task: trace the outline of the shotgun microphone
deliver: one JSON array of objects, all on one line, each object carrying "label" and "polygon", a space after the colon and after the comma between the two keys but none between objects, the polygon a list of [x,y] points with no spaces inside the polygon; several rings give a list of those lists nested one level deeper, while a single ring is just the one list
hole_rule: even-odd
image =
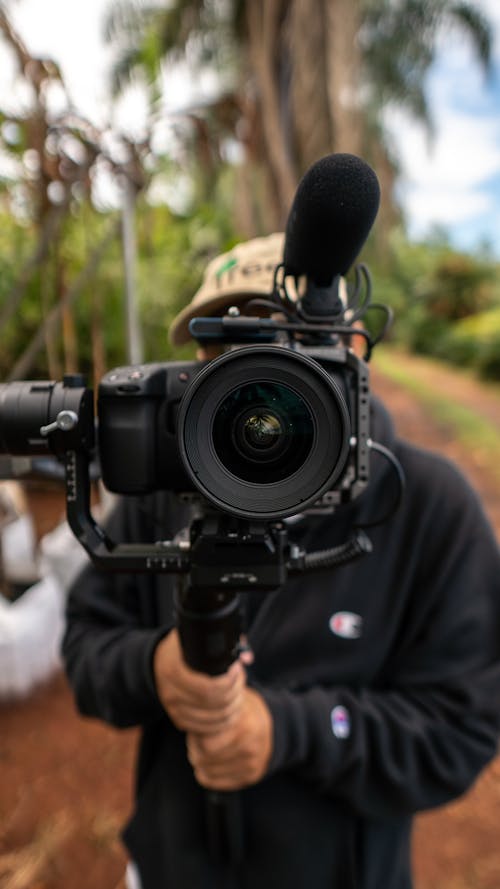
[{"label": "shotgun microphone", "polygon": [[297,277],[305,275],[310,283],[319,288],[329,287],[335,277],[344,275],[360,252],[375,219],[380,201],[380,190],[377,176],[368,164],[355,155],[338,153],[325,156],[310,167],[299,183],[287,222],[284,249],[284,274]]}]

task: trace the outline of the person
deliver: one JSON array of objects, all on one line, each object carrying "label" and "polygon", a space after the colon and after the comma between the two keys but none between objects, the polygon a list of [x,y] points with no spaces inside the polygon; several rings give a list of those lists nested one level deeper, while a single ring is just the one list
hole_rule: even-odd
[{"label": "person", "polygon": [[[291,578],[280,588],[268,594],[247,594],[247,649],[223,675],[212,677],[191,669],[185,662],[174,615],[174,578],[168,575],[103,575],[89,563],[70,591],[63,651],[68,675],[81,712],[120,727],[143,727],[137,768],[135,809],[123,837],[142,889],[216,889],[220,887],[305,889],[409,889],[411,885],[411,836],[414,813],[444,804],[464,793],[497,752],[500,706],[500,557],[496,539],[475,493],[454,464],[398,438],[386,407],[374,396],[371,409],[371,436],[392,451],[404,470],[407,485],[400,507],[388,521],[376,524],[393,504],[394,486],[389,465],[374,452],[367,491],[330,514],[297,515],[288,521],[289,538],[310,552],[345,542],[353,526],[369,526],[373,552],[343,565]],[[201,289],[172,325],[173,344],[188,342],[190,318],[213,313],[271,291],[274,266],[281,260],[283,237],[275,235],[238,245],[208,265]],[[107,526],[113,540],[139,542],[173,537],[189,523],[189,507],[165,491],[142,498],[122,498]],[[213,858],[207,840],[207,795],[238,800],[244,846],[242,856]]]}]

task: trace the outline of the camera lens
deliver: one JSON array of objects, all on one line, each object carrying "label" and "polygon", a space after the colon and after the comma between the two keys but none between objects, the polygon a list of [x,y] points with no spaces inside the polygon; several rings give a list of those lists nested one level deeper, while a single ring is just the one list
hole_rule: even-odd
[{"label": "camera lens", "polygon": [[265,381],[259,381],[237,387],[225,397],[215,413],[213,428],[213,441],[216,453],[222,464],[238,478],[251,483],[264,483],[280,481],[291,475],[301,467],[311,449],[314,436],[314,424],[310,411],[302,398],[288,386]]},{"label": "camera lens", "polygon": [[254,345],[226,353],[201,369],[184,395],[178,415],[178,443],[184,466],[196,489],[215,506],[234,515],[249,519],[279,519],[301,511],[335,483],[345,469],[351,436],[349,412],[343,387],[312,358],[278,346]]}]

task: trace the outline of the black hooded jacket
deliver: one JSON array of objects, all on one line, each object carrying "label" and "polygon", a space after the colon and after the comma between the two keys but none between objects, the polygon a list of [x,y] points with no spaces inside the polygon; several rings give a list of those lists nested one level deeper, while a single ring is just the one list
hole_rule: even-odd
[{"label": "black hooded jacket", "polygon": [[[137,774],[136,809],[123,835],[146,889],[274,889],[277,885],[286,889],[407,889],[411,888],[410,843],[413,813],[440,805],[462,794],[496,753],[500,712],[500,557],[496,541],[474,493],[457,469],[444,459],[396,439],[387,413],[377,401],[373,410],[373,438],[393,450],[405,471],[406,490],[401,507],[390,520],[369,530],[374,552],[352,563],[289,580],[283,588],[250,605],[249,640],[256,657],[248,678],[266,699],[274,721],[274,750],[268,774],[260,784],[239,793],[246,856],[239,867],[216,866],[207,855],[205,793],[196,783],[185,753],[185,737],[171,724],[156,695],[151,663],[156,644],[173,625],[173,579],[167,575],[145,576],[102,575],[89,565],[80,576],[70,595],[63,649],[67,670],[81,712],[119,726],[142,725],[143,731]],[[374,452],[370,486],[358,500],[327,517],[309,517],[290,526],[290,534],[311,552],[337,545],[350,537],[354,523],[368,526],[388,513],[398,490],[388,464]],[[189,520],[166,494],[142,500],[123,500],[110,521],[110,535],[117,540],[141,542],[171,536]]]}]

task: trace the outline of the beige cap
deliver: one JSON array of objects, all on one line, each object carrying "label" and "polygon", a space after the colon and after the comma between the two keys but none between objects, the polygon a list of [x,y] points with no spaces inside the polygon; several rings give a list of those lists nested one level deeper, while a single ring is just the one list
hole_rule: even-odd
[{"label": "beige cap", "polygon": [[205,317],[218,314],[226,307],[240,303],[249,299],[253,296],[267,296],[272,293],[275,269],[283,260],[284,233],[275,233],[266,237],[257,238],[238,244],[228,252],[218,256],[209,263],[205,271],[202,283],[192,300],[178,315],[170,325],[169,336],[172,345],[181,345],[190,341],[189,324],[194,317]]}]

